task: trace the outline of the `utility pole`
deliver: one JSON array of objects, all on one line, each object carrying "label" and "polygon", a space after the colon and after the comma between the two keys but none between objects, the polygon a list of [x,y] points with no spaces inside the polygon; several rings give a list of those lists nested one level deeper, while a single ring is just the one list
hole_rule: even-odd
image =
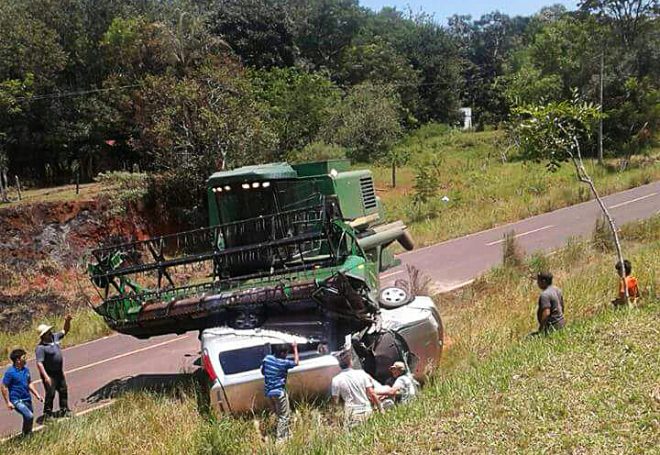
[{"label": "utility pole", "polygon": [[604,74],[604,54],[605,53],[601,52],[600,59],[600,85],[599,90],[600,106],[599,108],[601,116],[599,120],[598,141],[598,162],[601,166],[604,164],[603,145],[603,122],[602,118],[603,108],[603,96]]}]

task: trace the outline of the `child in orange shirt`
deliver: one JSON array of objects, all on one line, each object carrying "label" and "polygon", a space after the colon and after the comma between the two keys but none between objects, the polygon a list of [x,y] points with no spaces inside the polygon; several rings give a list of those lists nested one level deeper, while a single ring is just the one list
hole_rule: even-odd
[{"label": "child in orange shirt", "polygon": [[[625,285],[628,291],[629,304],[635,304],[639,296],[639,292],[637,279],[633,276],[631,276],[632,268],[630,261],[624,259],[623,264],[619,261],[615,267],[619,276],[623,278],[625,273]],[[619,293],[617,298],[613,302],[614,306],[619,306],[625,304],[625,295],[624,280],[619,281]]]}]

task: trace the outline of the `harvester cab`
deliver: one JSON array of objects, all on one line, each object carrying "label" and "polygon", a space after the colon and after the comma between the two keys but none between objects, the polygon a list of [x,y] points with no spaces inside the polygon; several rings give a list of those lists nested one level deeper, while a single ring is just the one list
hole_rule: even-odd
[{"label": "harvester cab", "polygon": [[94,250],[87,270],[103,301],[96,309],[114,330],[140,337],[197,330],[223,325],[239,328],[256,328],[275,318],[317,317],[344,326],[350,331],[368,327],[378,313],[379,273],[396,262],[386,247],[396,241],[411,250],[412,241],[402,221],[385,224],[382,207],[376,194],[371,171],[351,170],[346,160],[335,160],[301,164],[274,163],[214,173],[208,180],[208,199],[210,227]]}]

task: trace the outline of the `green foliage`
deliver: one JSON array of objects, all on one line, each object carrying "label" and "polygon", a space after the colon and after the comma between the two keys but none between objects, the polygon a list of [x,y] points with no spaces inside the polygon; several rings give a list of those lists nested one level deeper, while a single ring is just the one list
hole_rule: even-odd
[{"label": "green foliage", "polygon": [[390,87],[377,85],[367,82],[351,88],[345,98],[333,109],[329,121],[321,131],[319,137],[327,143],[337,144],[348,149],[348,156],[352,159],[358,161],[372,161],[384,158],[392,146],[402,134],[403,130],[399,121],[401,106],[398,97]]},{"label": "green foliage", "polygon": [[340,89],[321,73],[310,73],[294,68],[275,68],[268,71],[257,71],[253,73],[252,79],[256,89],[256,97],[266,102],[271,126],[275,131],[278,138],[278,156],[283,156],[291,151],[305,148],[316,138],[322,126],[326,124],[332,114],[332,110],[340,100]]},{"label": "green foliage", "polygon": [[286,3],[278,0],[220,0],[212,3],[213,14],[210,23],[211,31],[227,40],[232,49],[240,56],[245,63],[256,68],[289,67],[293,66],[298,56],[298,50],[294,38],[294,24],[288,12]]},{"label": "green foliage", "polygon": [[346,158],[347,151],[345,148],[332,144],[328,144],[321,142],[312,142],[300,150],[295,150],[286,155],[287,162],[296,162],[317,161]]},{"label": "green foliage", "polygon": [[413,201],[417,203],[425,203],[434,198],[437,194],[439,188],[441,172],[442,158],[438,155],[435,154],[431,155],[427,155],[417,160],[415,167],[415,177]]},{"label": "green foliage", "polygon": [[601,116],[597,107],[590,103],[582,102],[575,92],[572,101],[555,101],[544,104],[518,108],[514,111],[518,117],[510,132],[522,152],[522,156],[528,159],[547,162],[550,169],[554,170],[577,153],[576,142],[582,143],[590,137],[596,120]]},{"label": "green foliage", "polygon": [[105,194],[110,198],[111,208],[109,214],[113,216],[123,215],[132,208],[139,206],[149,191],[149,176],[145,173],[136,173],[115,171],[113,172],[99,173],[94,180],[102,184]]}]

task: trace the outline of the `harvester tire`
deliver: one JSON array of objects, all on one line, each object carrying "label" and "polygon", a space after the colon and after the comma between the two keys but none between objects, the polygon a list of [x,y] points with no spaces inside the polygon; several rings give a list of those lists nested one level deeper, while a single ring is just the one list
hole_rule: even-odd
[{"label": "harvester tire", "polygon": [[385,309],[391,310],[399,308],[408,304],[413,300],[413,296],[405,289],[399,287],[392,286],[381,289],[378,299],[380,306]]},{"label": "harvester tire", "polygon": [[241,330],[250,329],[254,329],[262,325],[265,319],[263,313],[258,311],[242,310],[232,311],[228,324],[231,328]]}]

